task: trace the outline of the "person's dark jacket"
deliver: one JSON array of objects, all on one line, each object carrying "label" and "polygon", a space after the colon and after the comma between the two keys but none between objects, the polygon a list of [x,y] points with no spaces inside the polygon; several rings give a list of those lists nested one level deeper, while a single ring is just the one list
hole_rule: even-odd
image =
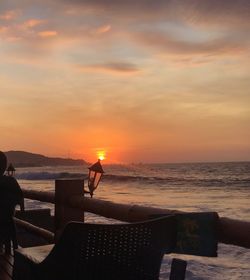
[{"label": "person's dark jacket", "polygon": [[[3,243],[7,240],[11,240],[15,241],[15,226],[13,221],[13,217],[15,210],[16,205],[20,205],[22,210],[23,208],[23,196],[22,191],[18,183],[15,178],[8,176],[2,175],[4,176],[0,176],[0,243],[2,242]],[[15,245],[14,243],[14,247],[16,247]]]}]

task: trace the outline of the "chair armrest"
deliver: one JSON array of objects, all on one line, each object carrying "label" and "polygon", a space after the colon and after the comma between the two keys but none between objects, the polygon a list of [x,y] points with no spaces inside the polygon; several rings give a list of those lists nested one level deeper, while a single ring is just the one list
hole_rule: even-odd
[{"label": "chair armrest", "polygon": [[43,261],[48,255],[52,249],[54,245],[43,245],[45,246],[40,246],[24,248],[20,248],[16,250],[15,249],[15,254],[17,254],[21,255],[26,259],[27,259],[32,262],[37,264]]},{"label": "chair armrest", "polygon": [[13,278],[15,280],[32,280],[32,267],[35,265],[40,263],[47,257],[54,245],[47,245],[43,246],[39,246],[26,248],[20,248],[15,250],[14,257]]}]

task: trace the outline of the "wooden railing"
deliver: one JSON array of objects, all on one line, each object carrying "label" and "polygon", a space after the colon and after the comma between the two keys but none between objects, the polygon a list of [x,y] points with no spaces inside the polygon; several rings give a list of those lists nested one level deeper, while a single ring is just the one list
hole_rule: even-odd
[{"label": "wooden railing", "polygon": [[51,203],[54,204],[55,202],[55,193],[53,192],[39,191],[33,190],[29,190],[23,189],[23,193],[25,198],[29,199],[36,200],[43,202]]},{"label": "wooden railing", "polygon": [[15,222],[17,225],[18,226],[25,229],[29,232],[33,234],[44,238],[49,243],[53,243],[55,239],[54,234],[51,232],[45,229],[35,226],[30,223],[20,219],[16,218],[14,218]]},{"label": "wooden railing", "polygon": [[[55,185],[55,193],[49,192],[44,192],[32,190],[23,190],[25,198],[47,202],[55,204],[55,234],[58,234],[66,223],[71,220],[84,221],[84,212],[89,212],[108,218],[110,218],[126,222],[132,222],[145,220],[155,215],[181,213],[178,211],[151,207],[147,207],[136,205],[120,204],[108,201],[105,201],[92,198],[84,197],[83,190],[83,180],[56,180]],[[237,220],[224,217],[219,217],[217,229],[219,242],[229,244],[241,246],[246,248],[250,248],[250,222]],[[52,239],[52,233],[42,232],[47,239]],[[40,233],[33,228],[33,232]]]}]

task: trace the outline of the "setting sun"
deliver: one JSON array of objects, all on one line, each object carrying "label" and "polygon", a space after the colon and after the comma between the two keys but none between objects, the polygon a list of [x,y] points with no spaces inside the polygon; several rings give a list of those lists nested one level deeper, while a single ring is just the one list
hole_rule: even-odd
[{"label": "setting sun", "polygon": [[106,154],[105,151],[98,151],[97,153],[98,159],[103,160],[106,158]]}]

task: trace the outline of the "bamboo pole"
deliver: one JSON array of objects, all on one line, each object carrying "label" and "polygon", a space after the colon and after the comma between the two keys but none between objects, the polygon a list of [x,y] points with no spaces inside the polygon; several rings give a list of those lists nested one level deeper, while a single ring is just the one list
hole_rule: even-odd
[{"label": "bamboo pole", "polygon": [[[92,198],[81,197],[77,196],[73,196],[68,199],[68,203],[73,207],[76,207],[88,212],[89,212],[109,218],[120,220],[126,222],[133,222],[140,221],[155,217],[158,215],[162,215],[164,214],[168,215],[172,214],[181,213],[180,211],[171,210],[159,208],[139,206],[140,205],[131,205],[114,203],[109,201],[104,201]],[[242,221],[223,217],[219,217],[217,230],[218,234],[218,240],[223,243],[235,245],[247,248],[250,248],[250,222]]]},{"label": "bamboo pole", "polygon": [[239,246],[247,248],[250,248],[250,222],[243,221],[224,217],[220,217],[218,225],[218,235],[219,241],[226,244],[230,244]]},{"label": "bamboo pole", "polygon": [[22,190],[24,197],[29,199],[36,200],[44,202],[46,202],[54,204],[55,202],[55,196],[54,192],[49,192],[33,190],[22,189]]},{"label": "bamboo pole", "polygon": [[107,218],[111,218],[122,221],[127,222],[135,222],[139,221],[146,220],[151,216],[165,214],[169,214],[181,213],[178,211],[165,209],[148,207],[140,206],[138,205],[120,204],[108,201],[100,200],[91,198],[76,196],[69,197],[67,202],[72,206],[70,207],[75,207],[83,210],[84,211],[89,212],[106,217]]},{"label": "bamboo pole", "polygon": [[[114,203],[109,201],[104,201],[92,198],[89,198],[77,195],[71,196],[68,192],[68,196],[65,199],[64,203],[68,203],[71,207],[80,209],[84,211],[90,212],[104,217],[111,218],[126,222],[133,222],[145,220],[151,217],[164,214],[170,214],[181,213],[178,211],[159,208],[147,207],[136,205],[130,205]],[[240,246],[247,248],[250,248],[250,222],[237,220],[224,217],[219,217],[218,225],[217,229],[219,242]],[[28,198],[41,201],[53,203],[55,202],[55,197],[54,193],[50,192],[45,192],[30,190],[23,190],[25,198]]]},{"label": "bamboo pole", "polygon": [[28,222],[24,221],[14,217],[14,219],[17,225],[23,228],[29,232],[39,236],[43,238],[50,243],[54,243],[54,234],[51,232],[42,228],[33,225]]}]

